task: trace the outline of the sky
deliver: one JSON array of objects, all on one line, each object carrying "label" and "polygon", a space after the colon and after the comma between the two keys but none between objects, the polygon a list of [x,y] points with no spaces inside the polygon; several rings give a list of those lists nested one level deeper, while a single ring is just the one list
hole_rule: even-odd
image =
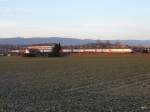
[{"label": "sky", "polygon": [[17,37],[64,37],[71,38],[92,39],[150,39],[150,0],[0,0],[0,38]]}]

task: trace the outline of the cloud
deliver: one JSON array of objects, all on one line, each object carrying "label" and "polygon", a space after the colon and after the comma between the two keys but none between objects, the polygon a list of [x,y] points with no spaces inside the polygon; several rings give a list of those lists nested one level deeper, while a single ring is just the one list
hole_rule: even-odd
[{"label": "cloud", "polygon": [[9,37],[17,35],[16,31],[17,32],[18,23],[14,21],[12,21],[0,20],[0,37],[7,37],[8,36]]},{"label": "cloud", "polygon": [[23,15],[30,15],[30,12],[27,10],[23,8],[15,7],[0,7],[0,16],[5,16],[3,17],[8,16],[10,17],[18,15],[20,16]]},{"label": "cloud", "polygon": [[17,26],[17,22],[13,21],[0,21],[0,29],[6,28],[10,28],[15,27]]},{"label": "cloud", "polygon": [[2,21],[1,19],[0,24],[0,37],[14,37],[18,36],[29,37],[37,37],[56,36],[71,37],[80,38],[84,38],[103,39],[146,39],[150,37],[150,33],[149,35],[150,30],[150,26],[146,26],[141,24],[102,24],[92,24],[74,25],[63,25],[51,26],[35,24],[23,23],[21,23],[17,21]]}]

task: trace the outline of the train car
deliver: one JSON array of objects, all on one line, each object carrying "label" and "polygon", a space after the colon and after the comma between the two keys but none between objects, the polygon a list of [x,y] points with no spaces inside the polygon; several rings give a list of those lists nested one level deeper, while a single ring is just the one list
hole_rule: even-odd
[{"label": "train car", "polygon": [[95,53],[96,51],[96,49],[85,49],[84,52],[87,53]]},{"label": "train car", "polygon": [[102,53],[111,53],[111,49],[102,49]]},{"label": "train car", "polygon": [[98,53],[102,53],[103,51],[103,49],[96,49],[97,54]]},{"label": "train car", "polygon": [[62,51],[61,49],[62,53],[72,53],[74,51],[71,49],[62,49]]},{"label": "train car", "polygon": [[110,52],[113,53],[131,53],[132,51],[132,49],[110,49]]},{"label": "train car", "polygon": [[73,53],[84,53],[86,51],[83,49],[73,49]]}]

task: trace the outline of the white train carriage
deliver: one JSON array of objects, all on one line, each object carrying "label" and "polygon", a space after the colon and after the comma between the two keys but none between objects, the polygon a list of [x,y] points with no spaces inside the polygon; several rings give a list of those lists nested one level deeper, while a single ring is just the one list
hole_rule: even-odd
[{"label": "white train carriage", "polygon": [[85,52],[84,49],[73,49],[73,53],[84,53]]},{"label": "white train carriage", "polygon": [[85,49],[84,52],[87,53],[95,53],[96,51],[96,49]]},{"label": "white train carriage", "polygon": [[131,53],[132,51],[132,49],[111,49],[111,51],[109,52],[116,53]]},{"label": "white train carriage", "polygon": [[103,51],[103,49],[96,49],[97,54],[98,53],[102,53]]},{"label": "white train carriage", "polygon": [[65,53],[70,53],[74,51],[71,49],[62,49],[62,52]]},{"label": "white train carriage", "polygon": [[62,49],[62,52],[65,53],[132,53],[133,50],[129,48],[125,48],[127,49]]}]

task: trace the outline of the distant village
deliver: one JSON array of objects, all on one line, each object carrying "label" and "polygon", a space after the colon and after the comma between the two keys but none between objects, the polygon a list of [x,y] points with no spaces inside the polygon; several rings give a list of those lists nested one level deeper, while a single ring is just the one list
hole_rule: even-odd
[{"label": "distant village", "polygon": [[0,56],[14,56],[31,57],[39,57],[44,56],[42,57],[60,56],[64,56],[72,54],[88,54],[92,55],[93,54],[110,53],[116,53],[120,54],[131,53],[150,53],[150,48],[148,47],[138,46],[134,46],[124,45],[119,42],[117,42],[114,44],[108,41],[104,42],[91,43],[82,45],[66,45],[68,46],[63,45],[63,46],[59,43],[48,43],[42,44],[24,45],[0,45]]}]

